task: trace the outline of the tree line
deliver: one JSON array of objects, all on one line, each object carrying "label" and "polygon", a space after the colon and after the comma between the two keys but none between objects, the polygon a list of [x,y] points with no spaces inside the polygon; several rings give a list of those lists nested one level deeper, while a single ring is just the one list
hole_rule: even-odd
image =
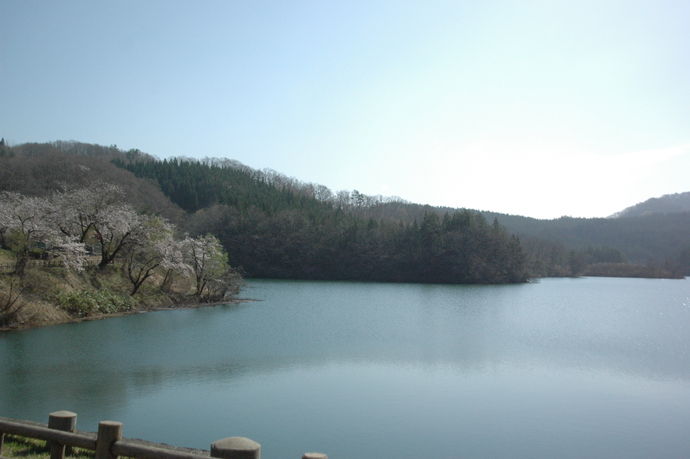
[{"label": "tree line", "polygon": [[[192,159],[183,157],[160,160],[136,150],[123,151],[114,146],[107,147],[76,142],[53,142],[49,144],[25,144],[12,147],[0,162],[0,188],[32,194],[48,194],[58,189],[60,181],[71,181],[83,186],[95,177],[120,184],[135,207],[164,216],[191,234],[201,236],[209,232],[219,237],[233,264],[244,268],[247,275],[267,277],[275,275],[292,278],[346,278],[345,272],[355,279],[398,279],[385,268],[391,265],[407,279],[428,279],[434,276],[420,274],[421,266],[400,261],[410,259],[428,263],[438,244],[431,251],[421,246],[418,232],[426,214],[436,214],[441,221],[458,213],[481,214],[487,223],[498,219],[506,232],[519,237],[523,258],[521,275],[532,277],[576,275],[586,272],[589,265],[602,263],[633,264],[668,267],[670,271],[690,273],[688,258],[690,230],[690,213],[656,214],[630,218],[584,219],[564,217],[550,221],[518,216],[415,204],[396,197],[369,196],[355,190],[333,192],[323,185],[302,182],[269,169],[255,170],[233,160],[216,158]],[[588,250],[620,252],[604,260],[586,255]],[[400,240],[405,240],[404,257],[393,249]],[[331,266],[328,260],[338,260],[338,266]],[[334,254],[333,244],[341,249]]]},{"label": "tree line", "polygon": [[218,160],[195,160],[180,158],[160,161],[116,158],[114,164],[133,172],[136,176],[155,180],[171,200],[190,213],[184,228],[194,235],[210,233],[218,237],[227,252],[231,264],[239,268],[249,277],[443,283],[501,283],[524,282],[527,278],[523,252],[518,238],[511,235],[496,221],[491,225],[477,212],[463,210],[441,216],[432,211],[426,212],[419,221],[403,222],[394,218],[365,218],[360,211],[382,201],[381,197],[370,197],[356,191],[333,194],[326,188],[287,179],[276,173],[252,171],[238,167],[236,162],[224,163]]}]

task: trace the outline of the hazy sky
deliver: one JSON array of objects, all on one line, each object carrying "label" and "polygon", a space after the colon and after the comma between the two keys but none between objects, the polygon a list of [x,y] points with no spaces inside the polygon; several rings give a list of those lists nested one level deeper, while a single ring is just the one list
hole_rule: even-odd
[{"label": "hazy sky", "polygon": [[308,182],[371,194],[396,195],[413,202],[497,211],[546,218],[565,216],[603,217],[651,197],[690,190],[690,4],[687,0],[401,1],[54,1],[3,0],[0,4],[0,135],[11,143],[71,140],[138,149],[157,156],[228,157],[259,169],[270,168]]}]

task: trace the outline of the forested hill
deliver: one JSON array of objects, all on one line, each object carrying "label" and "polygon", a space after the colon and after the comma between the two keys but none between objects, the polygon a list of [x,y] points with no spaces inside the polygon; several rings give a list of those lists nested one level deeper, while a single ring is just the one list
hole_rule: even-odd
[{"label": "forested hill", "polygon": [[369,196],[355,191],[333,192],[323,185],[302,182],[271,170],[256,171],[234,160],[174,158],[162,161],[136,150],[123,151],[114,146],[106,147],[75,142],[55,142],[47,144],[25,144],[0,150],[0,189],[30,194],[45,194],[72,180],[80,187],[97,178],[121,185],[127,192],[127,199],[143,211],[161,214],[194,236],[212,233],[221,239],[233,265],[243,268],[247,276],[312,279],[343,279],[430,282],[518,282],[530,277],[587,274],[589,264],[632,264],[658,266],[690,275],[690,212],[656,213],[644,211],[643,215],[588,219],[564,217],[550,221],[491,212],[439,207],[411,203],[396,197]]},{"label": "forested hill", "polygon": [[[256,171],[233,161],[214,159],[197,160],[173,159],[163,161],[115,161],[138,176],[157,180],[165,194],[189,212],[199,210],[187,225],[194,235],[210,230],[225,242],[232,259],[241,263],[249,272],[272,277],[329,278],[347,278],[355,273],[357,279],[437,282],[476,282],[496,276],[513,281],[524,275],[535,276],[574,275],[588,272],[588,266],[605,263],[663,266],[667,274],[683,271],[690,273],[690,213],[664,214],[616,219],[563,217],[552,221],[490,212],[427,206],[408,202],[396,197],[369,196],[355,191],[334,193],[321,185],[300,182],[272,171]],[[511,262],[510,267],[489,266],[491,259],[509,257],[524,253],[524,263]],[[458,221],[462,218],[473,230],[457,237]],[[519,268],[523,272],[520,276],[500,274]],[[484,247],[497,244],[502,247],[486,251]],[[510,233],[519,236],[520,240],[509,238]]]},{"label": "forested hill", "polygon": [[658,213],[627,217],[611,218],[581,218],[563,217],[551,220],[541,220],[517,216],[505,215],[488,212],[481,212],[488,218],[497,218],[511,232],[519,236],[524,249],[534,257],[541,258],[545,262],[549,260],[561,260],[554,263],[567,266],[573,251],[580,253],[596,249],[609,251],[614,250],[619,254],[605,260],[606,262],[625,261],[636,264],[667,266],[690,276],[690,212],[666,213]]},{"label": "forested hill", "polygon": [[234,161],[207,159],[202,161],[174,158],[162,161],[150,160],[140,160],[132,161],[125,158],[115,158],[112,163],[132,172],[138,177],[150,178],[157,182],[162,192],[183,209],[190,213],[219,204],[231,206],[243,213],[254,207],[272,214],[283,211],[297,209],[310,213],[320,213],[331,208],[330,203],[317,200],[311,190],[302,189],[272,180],[269,174],[255,171]]},{"label": "forested hill", "polygon": [[518,240],[496,222],[490,225],[481,214],[467,210],[457,211],[442,218],[434,211],[424,213],[419,221],[404,222],[395,218],[366,218],[361,211],[379,200],[356,192],[334,194],[323,186],[302,183],[271,171],[254,171],[236,163],[219,160],[203,160],[174,159],[159,161],[118,158],[113,162],[138,176],[156,180],[165,194],[191,214],[186,220],[186,227],[194,235],[210,232],[219,237],[228,252],[230,263],[242,268],[249,276],[257,277],[443,283],[512,283],[526,281],[525,258]]},{"label": "forested hill", "polygon": [[324,186],[303,183],[269,170],[255,171],[234,161],[210,159],[200,161],[182,158],[160,161],[137,150],[123,151],[114,146],[108,147],[71,142],[56,142],[47,144],[26,144],[0,148],[0,191],[13,191],[28,195],[46,195],[67,185],[83,186],[97,180],[105,180],[125,188],[129,201],[144,212],[163,214],[194,236],[210,233],[218,237],[227,251],[229,262],[250,277],[440,283],[510,283],[526,281],[528,274],[520,242],[495,221],[490,225],[480,213],[464,210],[441,216],[429,208],[418,220],[406,222],[396,218],[367,218],[362,213],[376,203],[403,201],[368,196],[355,192],[333,193]]},{"label": "forested hill", "polygon": [[613,218],[644,216],[648,216],[652,214],[666,214],[673,213],[690,212],[690,191],[683,193],[677,193],[664,195],[658,198],[651,198],[643,202],[627,208],[611,216]]},{"label": "forested hill", "polygon": [[[532,276],[548,276],[569,275],[586,272],[586,265],[601,263],[630,263],[638,265],[665,267],[669,271],[682,272],[690,276],[690,212],[644,214],[640,216],[609,218],[584,218],[562,217],[557,219],[545,220],[486,211],[477,211],[489,222],[496,220],[509,232],[519,237],[522,248],[526,255],[528,268]],[[406,223],[421,221],[425,213],[434,212],[441,218],[447,213],[452,215],[457,209],[442,207],[434,207],[411,203],[398,199],[385,199],[378,197],[360,197],[366,204],[352,207],[352,212],[363,218],[384,218]]]},{"label": "forested hill", "polygon": [[96,181],[109,182],[120,186],[125,192],[125,199],[137,208],[144,211],[159,214],[177,223],[184,212],[167,197],[163,194],[157,184],[145,179],[140,179],[111,163],[111,159],[118,157],[133,157],[144,158],[148,156],[136,151],[125,153],[115,146],[107,147],[83,143],[58,141],[51,143],[28,143],[10,147],[0,145],[0,191],[9,191],[34,196],[47,196],[67,185],[73,187],[85,187]]}]

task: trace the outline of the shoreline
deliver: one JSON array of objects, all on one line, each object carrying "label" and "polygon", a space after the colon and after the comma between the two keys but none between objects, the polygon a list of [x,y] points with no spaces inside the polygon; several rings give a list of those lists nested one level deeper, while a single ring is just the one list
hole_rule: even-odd
[{"label": "shoreline", "polygon": [[190,302],[180,303],[172,306],[134,309],[130,311],[118,312],[107,314],[99,314],[83,317],[75,317],[65,320],[38,322],[31,321],[16,325],[5,327],[0,327],[0,333],[14,331],[18,331],[36,328],[59,325],[70,323],[79,323],[138,314],[160,311],[180,310],[197,309],[222,305],[230,305],[257,302],[261,300],[246,298],[236,298],[227,301],[204,303],[198,303]]},{"label": "shoreline", "polygon": [[[107,314],[98,314],[82,317],[72,317],[68,319],[60,320],[32,321],[28,321],[24,323],[10,326],[0,327],[0,335],[4,332],[16,331],[64,324],[85,322],[145,313],[149,312],[193,309],[197,309],[222,305],[228,305],[257,302],[262,300],[247,298],[235,298],[230,300],[206,303],[190,302],[182,302],[168,306],[161,306],[146,308],[140,308],[122,312],[118,312]],[[537,276],[529,278],[526,283],[538,283],[541,279],[556,278],[563,278],[568,277],[573,279],[590,277],[595,278],[606,278],[653,279],[684,280],[688,279],[688,276],[680,276],[676,277],[666,276],[642,276],[616,275],[610,274],[606,275],[588,273],[575,276]]]}]

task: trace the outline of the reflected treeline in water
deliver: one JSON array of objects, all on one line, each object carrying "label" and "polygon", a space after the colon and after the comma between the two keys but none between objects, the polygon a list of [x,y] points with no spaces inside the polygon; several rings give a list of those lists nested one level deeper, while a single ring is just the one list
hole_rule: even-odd
[{"label": "reflected treeline in water", "polygon": [[[120,368],[108,366],[107,355],[102,359],[97,355],[99,345],[82,347],[73,334],[78,328],[67,326],[47,328],[8,333],[0,337],[0,386],[4,395],[0,398],[0,411],[6,416],[45,422],[49,412],[65,409],[86,414],[96,411],[101,419],[106,419],[114,407],[121,406],[127,398],[127,385]],[[91,429],[97,424],[99,418],[92,418]],[[81,424],[88,420],[82,416]],[[73,337],[74,346],[69,345]]]}]

